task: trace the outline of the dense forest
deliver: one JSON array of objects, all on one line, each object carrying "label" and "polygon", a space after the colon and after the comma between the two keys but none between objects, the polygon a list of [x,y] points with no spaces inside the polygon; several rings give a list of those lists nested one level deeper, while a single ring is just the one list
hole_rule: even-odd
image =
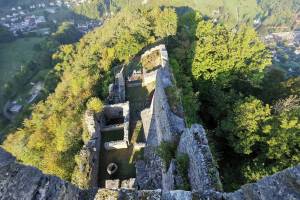
[{"label": "dense forest", "polygon": [[[3,109],[7,103],[13,99],[18,99],[18,101],[25,101],[28,91],[32,87],[31,83],[43,82],[43,88],[40,93],[38,99],[45,99],[49,94],[53,92],[58,81],[58,73],[53,68],[55,64],[54,60],[52,58],[52,54],[56,52],[60,45],[72,43],[78,41],[82,35],[73,25],[68,22],[63,22],[52,35],[46,37],[38,38],[39,37],[33,38],[24,36],[20,38],[15,37],[13,34],[6,30],[2,32],[0,27],[0,45],[2,40],[4,46],[10,44],[9,42],[19,42],[16,40],[21,40],[25,42],[34,40],[38,41],[33,45],[34,57],[25,62],[25,60],[22,64],[11,77],[4,81],[0,88],[0,105]],[[17,129],[21,125],[24,118],[30,116],[32,109],[32,105],[24,103],[24,107],[21,113],[18,114],[13,120],[9,120],[2,116],[1,115],[0,122],[1,131],[0,138],[1,142],[9,132]],[[6,62],[5,64],[2,60],[1,67],[5,68]],[[29,49],[23,48],[29,54]]]},{"label": "dense forest", "polygon": [[[295,22],[300,9],[300,2],[296,0],[229,0],[231,1],[215,0],[208,1],[204,0],[142,0],[138,1],[134,0],[88,0],[83,3],[73,5],[71,0],[63,0],[63,2],[71,2],[73,11],[78,14],[92,19],[105,19],[112,16],[122,9],[128,7],[135,7],[146,6],[150,7],[157,6],[176,6],[174,7],[185,6],[190,7],[202,13],[202,15],[215,19],[232,27],[238,24],[247,24],[252,26],[255,20],[260,24],[257,28],[261,32],[290,30],[295,28],[299,28],[299,26],[295,26]],[[0,10],[10,6],[21,5],[27,6],[33,3],[38,3],[43,2],[40,0],[0,0]]]},{"label": "dense forest", "polygon": [[[234,27],[241,24],[256,25],[258,30],[263,33],[270,31],[287,31],[292,29],[299,28],[295,23],[300,9],[300,2],[297,0],[246,0],[242,1],[238,0],[232,0],[228,1],[216,0],[209,1],[203,0],[184,0],[186,1],[178,0],[147,0],[143,1],[129,0],[89,0],[84,4],[74,7],[74,10],[79,14],[95,19],[107,18],[124,8],[129,7],[135,7],[146,6],[150,7],[157,6],[170,6],[181,7],[185,6],[193,8],[198,11],[200,11],[202,15],[226,24],[231,27]],[[254,23],[255,20],[257,24]]]},{"label": "dense forest", "polygon": [[[8,136],[2,146],[24,163],[35,166],[47,173],[54,174],[70,181],[75,165],[75,157],[81,148],[86,134],[82,124],[82,118],[87,105],[95,96],[103,100],[106,96],[111,77],[110,69],[115,65],[122,63],[129,63],[132,58],[143,49],[152,44],[162,42],[166,43],[170,56],[170,62],[182,99],[186,120],[189,125],[196,122],[202,123],[206,129],[210,144],[219,167],[225,190],[229,191],[235,189],[242,184],[257,180],[264,176],[269,175],[300,162],[300,139],[299,135],[300,125],[300,100],[299,96],[300,84],[300,78],[287,78],[284,73],[271,67],[271,54],[251,26],[244,25],[238,26],[233,30],[223,23],[217,23],[199,12],[187,7],[156,7],[152,8],[148,6],[136,8],[133,6],[129,8],[124,8],[102,26],[84,36],[78,43],[61,46],[58,52],[53,55],[55,62],[55,73],[60,80],[54,92],[44,101],[39,102],[34,108],[30,118],[26,119],[20,129]],[[69,38],[60,36],[60,30],[71,29],[67,23],[52,36],[59,40]],[[272,17],[272,9],[268,15]]]}]

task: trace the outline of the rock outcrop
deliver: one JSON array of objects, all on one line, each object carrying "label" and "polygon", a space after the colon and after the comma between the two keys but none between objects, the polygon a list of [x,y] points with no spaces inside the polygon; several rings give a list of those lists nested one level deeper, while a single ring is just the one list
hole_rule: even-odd
[{"label": "rock outcrop", "polygon": [[85,199],[89,198],[88,192],[79,189],[70,183],[64,181],[54,176],[44,174],[39,170],[33,167],[23,165],[16,162],[14,157],[0,148],[0,200],[18,200],[22,199],[27,200],[57,199],[58,200]]},{"label": "rock outcrop", "polygon": [[232,193],[224,194],[224,200],[257,200],[264,199],[269,200],[267,199],[274,200],[300,200],[300,164],[298,166],[284,170],[271,176],[266,177],[258,181],[259,182],[244,185],[238,190]]}]

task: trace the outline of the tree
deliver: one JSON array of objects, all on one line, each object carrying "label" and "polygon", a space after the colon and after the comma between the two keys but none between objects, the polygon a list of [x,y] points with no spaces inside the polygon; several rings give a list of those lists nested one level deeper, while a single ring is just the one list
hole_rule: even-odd
[{"label": "tree", "polygon": [[262,141],[261,140],[260,130],[261,124],[267,120],[271,113],[271,109],[268,105],[264,106],[262,102],[254,97],[250,96],[242,100],[237,101],[234,105],[232,110],[229,114],[227,118],[222,122],[220,127],[222,132],[226,133],[226,138],[228,139],[229,143],[232,147],[237,153],[248,154],[252,153],[253,151],[252,147],[258,142]]},{"label": "tree", "polygon": [[63,22],[58,28],[56,32],[52,34],[52,37],[56,40],[61,44],[68,44],[73,43],[77,41],[78,41],[81,36],[81,34],[75,27],[72,23],[68,22]]},{"label": "tree", "polygon": [[270,54],[266,49],[264,44],[259,39],[254,30],[248,27],[241,27],[238,31],[234,32],[230,31],[223,25],[218,24],[216,25],[209,21],[201,21],[198,26],[196,34],[197,40],[194,60],[192,68],[192,74],[196,80],[208,80],[218,84],[225,88],[227,87],[235,80],[243,79],[249,82],[254,86],[256,86],[260,83],[263,76],[263,71],[267,66],[271,64]]}]

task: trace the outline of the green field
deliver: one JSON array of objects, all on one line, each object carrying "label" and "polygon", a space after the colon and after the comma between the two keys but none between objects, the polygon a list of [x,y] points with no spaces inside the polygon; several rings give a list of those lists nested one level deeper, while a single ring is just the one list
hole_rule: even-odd
[{"label": "green field", "polygon": [[6,82],[10,80],[20,67],[20,66],[24,65],[33,59],[39,52],[38,52],[34,50],[34,46],[39,43],[45,38],[42,37],[33,37],[29,38],[21,38],[9,43],[1,43],[0,46],[0,83],[1,85]]}]

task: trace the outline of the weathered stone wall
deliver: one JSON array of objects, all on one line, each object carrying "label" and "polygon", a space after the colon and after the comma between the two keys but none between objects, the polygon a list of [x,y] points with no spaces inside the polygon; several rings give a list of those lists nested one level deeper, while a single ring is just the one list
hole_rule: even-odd
[{"label": "weathered stone wall", "polygon": [[260,200],[296,200],[300,199],[300,165],[295,166],[297,167],[289,168],[273,175],[264,178],[255,183],[248,184],[244,185],[238,190],[232,193],[223,193],[223,200],[251,200],[255,199]]},{"label": "weathered stone wall", "polygon": [[114,141],[106,142],[104,144],[105,149],[108,150],[124,149],[128,148],[128,146],[127,142],[126,142],[122,140],[118,141]]},{"label": "weathered stone wall", "polygon": [[15,158],[1,148],[0,149],[0,199],[6,200],[38,200],[38,199],[42,200],[46,199],[55,200],[75,200],[88,199],[88,194],[84,191],[79,189],[70,183],[64,181],[54,176],[44,174],[39,170],[33,167],[22,165],[15,162]]},{"label": "weathered stone wall", "polygon": [[272,33],[271,35],[275,38],[277,38],[281,40],[292,41],[299,42],[300,40],[300,31],[293,31],[291,32],[284,32]]},{"label": "weathered stone wall", "polygon": [[112,190],[107,190],[104,192],[100,189],[97,195],[101,196],[111,192],[116,195],[116,199],[141,199],[174,200],[207,200],[211,199],[216,200],[296,200],[300,199],[300,164],[298,166],[284,170],[271,176],[264,178],[256,183],[247,184],[243,186],[235,192],[231,193],[224,193],[211,190],[207,190],[203,192],[195,191],[169,190]]},{"label": "weathered stone wall", "polygon": [[[109,89],[109,96],[108,98],[111,103],[120,103],[125,102],[125,85],[124,70],[124,66],[122,66],[122,67],[115,75],[115,79],[114,83],[110,84]],[[114,67],[116,68],[120,67],[118,66]]]},{"label": "weathered stone wall", "polygon": [[162,188],[165,192],[165,190],[169,191],[170,190],[174,190],[175,188],[175,181],[176,165],[176,160],[174,159],[173,158],[170,164],[169,168],[167,172],[162,174],[163,177],[162,178],[163,183],[162,184],[163,188]]},{"label": "weathered stone wall", "polygon": [[162,172],[163,164],[161,158],[157,155],[155,151],[155,147],[150,146],[146,146],[144,149],[144,160],[138,160],[135,165],[136,169],[136,185],[138,189],[143,190],[151,190],[158,189],[162,188]]},{"label": "weathered stone wall", "polygon": [[156,81],[157,70],[147,73],[144,73],[143,76],[143,80],[142,85],[145,86],[152,83]]},{"label": "weathered stone wall", "polygon": [[75,168],[74,173],[72,178],[72,182],[78,185],[83,188],[98,188],[98,173],[99,159],[101,140],[100,125],[97,120],[95,115],[93,112],[86,110],[84,117],[84,121],[88,131],[89,136],[89,140],[82,148],[79,153],[78,162]]},{"label": "weathered stone wall", "polygon": [[[146,70],[143,70],[143,83],[141,83],[145,86],[151,83],[156,81],[157,77],[157,71],[159,70],[155,70],[147,73]],[[147,51],[141,56],[141,60],[145,57],[152,53],[153,52],[158,50],[159,52],[160,50],[160,59],[159,57],[160,62],[159,62],[158,66],[164,67],[166,67],[161,64],[163,64],[162,59],[162,52],[167,52],[166,49],[165,45],[159,45],[155,47],[154,47]]]},{"label": "weathered stone wall", "polygon": [[124,66],[123,66],[119,73],[116,76],[117,81],[118,83],[118,87],[119,101],[120,103],[125,102],[125,85],[124,70]]},{"label": "weathered stone wall", "polygon": [[172,76],[170,72],[168,60],[168,54],[166,49],[164,45],[160,45],[156,47],[151,49],[145,53],[145,55],[149,54],[153,51],[160,50],[161,58],[161,67],[155,71],[155,77],[153,77],[155,81],[155,90],[150,108],[145,110],[141,112],[141,116],[143,124],[144,130],[148,145],[157,146],[163,141],[174,142],[179,134],[184,131],[185,125],[184,119],[177,116],[172,112],[168,102],[168,99],[165,92],[165,88],[172,85]]},{"label": "weathered stone wall", "polygon": [[[119,149],[121,149],[128,148],[129,142],[129,127],[130,119],[129,102],[125,102],[125,103],[114,104],[110,105],[106,105],[103,112],[104,114],[105,115],[110,118],[121,118],[121,116],[124,120],[124,123],[122,124],[123,128],[124,134],[123,140],[117,141],[115,141],[105,142],[104,146],[106,150]],[[111,126],[108,128],[117,128],[119,127],[115,127]],[[107,129],[107,127],[103,127],[103,129]]]},{"label": "weathered stone wall", "polygon": [[[268,177],[266,177],[256,183],[248,184],[244,185],[238,190],[232,193],[223,193],[210,190],[201,192],[197,191],[167,190],[163,191],[159,189],[155,190],[144,190],[122,189],[115,190],[99,189],[96,195],[91,191],[87,191],[81,190],[71,184],[60,179],[54,176],[44,174],[39,170],[33,167],[23,165],[16,162],[14,157],[0,148],[0,199],[17,200],[21,199],[28,200],[42,200],[46,199],[53,200],[86,200],[129,199],[136,200],[140,199],[163,200],[188,200],[201,199],[206,200],[210,199],[219,200],[278,200],[295,200],[300,199],[300,165],[287,169]],[[155,175],[155,171],[151,172]]]},{"label": "weathered stone wall", "polygon": [[214,164],[212,155],[209,148],[208,143],[205,132],[202,126],[195,123],[189,130],[188,127],[181,136],[178,148],[178,152],[187,154],[189,157],[189,166],[188,173],[191,189],[203,193],[206,191],[215,190],[222,190],[221,182],[220,181],[218,172]]}]

